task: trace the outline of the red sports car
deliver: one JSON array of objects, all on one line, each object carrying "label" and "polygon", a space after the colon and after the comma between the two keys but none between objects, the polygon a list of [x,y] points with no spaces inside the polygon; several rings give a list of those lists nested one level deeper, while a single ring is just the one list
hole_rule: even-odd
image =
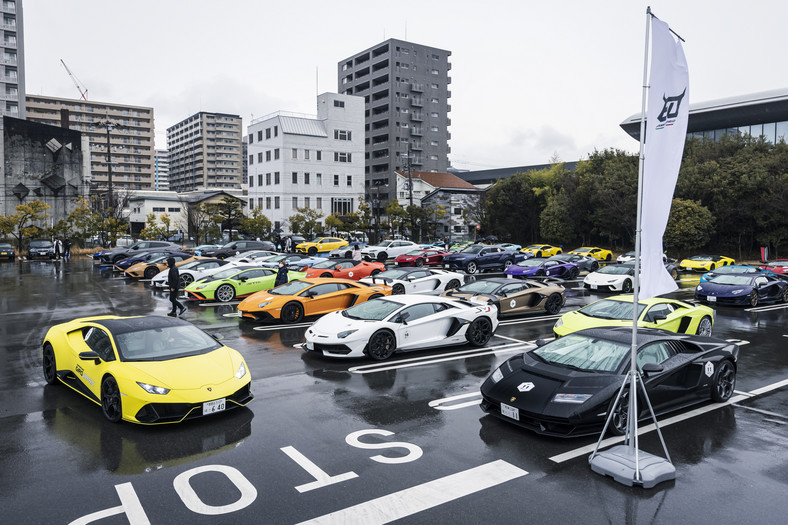
[{"label": "red sports car", "polygon": [[765,264],[759,266],[760,268],[772,271],[779,274],[788,274],[788,259],[775,259],[777,260],[770,261]]},{"label": "red sports car", "polygon": [[385,264],[378,262],[355,261],[351,259],[326,259],[328,260],[316,263],[310,268],[306,270],[306,278],[319,277],[332,277],[356,280],[385,271]]},{"label": "red sports car", "polygon": [[421,249],[419,250],[415,250],[396,257],[394,262],[399,266],[442,266],[444,256],[450,253],[442,249]]}]

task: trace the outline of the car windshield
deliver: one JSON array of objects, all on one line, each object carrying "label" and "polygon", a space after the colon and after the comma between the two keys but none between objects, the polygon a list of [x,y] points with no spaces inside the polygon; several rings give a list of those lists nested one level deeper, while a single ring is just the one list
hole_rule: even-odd
[{"label": "car windshield", "polygon": [[317,269],[331,269],[335,268],[338,264],[341,264],[341,261],[320,261],[322,262],[315,263],[312,267],[312,268]]},{"label": "car windshield", "polygon": [[579,248],[575,250],[572,250],[577,253],[586,253],[591,251],[591,248]]},{"label": "car windshield", "polygon": [[35,248],[44,248],[48,247],[53,246],[52,242],[50,241],[33,241],[30,243],[30,247]]},{"label": "car windshield", "polygon": [[532,351],[531,354],[544,362],[576,370],[596,372],[615,372],[630,353],[630,345],[575,334],[571,334],[560,338]]},{"label": "car windshield", "polygon": [[465,284],[457,289],[457,291],[463,293],[487,294],[493,293],[496,289],[500,287],[500,283],[487,280],[480,280]]},{"label": "car windshield", "polygon": [[483,247],[484,246],[475,245],[471,245],[461,250],[461,253],[468,253],[472,254],[479,253]]},{"label": "car windshield", "polygon": [[166,262],[166,261],[168,257],[166,256],[158,255],[160,256],[155,256],[149,259],[147,262],[152,263]]},{"label": "car windshield", "polygon": [[[614,320],[631,320],[633,313],[633,306],[631,302],[604,299],[604,300],[597,301],[579,309],[578,312],[584,315],[596,318]],[[638,319],[646,306],[642,303],[638,303]]]},{"label": "car windshield", "polygon": [[244,268],[233,267],[235,268],[224,269],[217,272],[211,275],[211,278],[216,280],[227,279],[232,277],[244,270]]},{"label": "car windshield", "polygon": [[754,277],[748,275],[734,274],[729,275],[722,275],[716,276],[709,281],[710,282],[716,284],[730,285],[745,286],[751,286]]},{"label": "car windshield", "polygon": [[378,248],[386,248],[390,246],[393,242],[394,241],[385,241],[376,245],[369,247],[373,249]]},{"label": "car windshield", "polygon": [[393,270],[388,270],[380,273],[375,276],[377,278],[384,278],[396,280],[402,279],[407,276],[411,272],[407,270],[397,269],[391,269]]},{"label": "car windshield", "polygon": [[630,251],[623,254],[622,257],[632,257],[634,258],[636,254],[635,251]]},{"label": "car windshield", "polygon": [[116,335],[115,339],[121,361],[160,361],[208,353],[221,347],[220,343],[198,328],[192,325],[179,325],[146,330],[134,331]]},{"label": "car windshield", "polygon": [[197,259],[197,260],[190,261],[179,266],[179,270],[184,270],[192,268],[201,264],[205,262],[206,261],[202,260]]},{"label": "car windshield", "polygon": [[689,260],[694,261],[711,261],[715,259],[711,256],[705,255],[700,255],[689,258]]},{"label": "car windshield", "polygon": [[294,280],[274,288],[268,291],[269,294],[278,295],[295,295],[299,293],[313,285],[314,284],[307,281],[298,280]]},{"label": "car windshield", "polygon": [[739,274],[750,273],[754,273],[759,271],[759,269],[754,267],[736,266],[724,266],[713,270],[714,275],[729,274],[733,274],[737,273]]},{"label": "car windshield", "polygon": [[633,266],[629,265],[617,264],[614,264],[605,266],[595,272],[599,274],[616,275],[625,275],[633,272]]},{"label": "car windshield", "polygon": [[531,245],[526,248],[526,249],[531,250],[538,250],[542,248],[542,246],[540,245]]},{"label": "car windshield", "polygon": [[416,250],[408,252],[404,255],[412,256],[415,256],[422,255],[424,252],[421,250]]},{"label": "car windshield", "polygon": [[516,266],[527,267],[540,267],[546,259],[540,258],[532,258],[530,259],[526,259],[517,263]]},{"label": "car windshield", "polygon": [[5,249],[11,249],[12,247],[12,245],[7,243],[0,243],[0,248]]},{"label": "car windshield", "polygon": [[347,309],[342,312],[343,316],[353,319],[362,320],[370,320],[379,321],[384,319],[403,306],[401,303],[384,299],[373,299]]}]

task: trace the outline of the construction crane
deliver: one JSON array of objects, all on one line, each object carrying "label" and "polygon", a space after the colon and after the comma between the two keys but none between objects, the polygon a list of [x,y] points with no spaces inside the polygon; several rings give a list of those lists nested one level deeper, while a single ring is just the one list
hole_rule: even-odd
[{"label": "construction crane", "polygon": [[80,87],[80,83],[76,77],[68,67],[62,59],[60,59],[61,63],[66,70],[79,92],[82,99],[88,101],[87,96],[88,91],[86,87],[84,90]]}]

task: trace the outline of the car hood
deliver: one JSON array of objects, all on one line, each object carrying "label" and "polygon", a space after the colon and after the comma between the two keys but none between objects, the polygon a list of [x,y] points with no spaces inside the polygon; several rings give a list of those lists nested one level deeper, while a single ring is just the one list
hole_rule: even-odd
[{"label": "car hood", "polygon": [[240,356],[229,348],[224,346],[216,350],[205,354],[164,361],[130,361],[124,362],[130,379],[145,382],[149,381],[156,385],[172,389],[197,389],[225,382],[233,378],[241,361]]},{"label": "car hood", "polygon": [[623,282],[626,279],[630,279],[633,277],[628,275],[604,274],[600,274],[596,272],[592,272],[584,278],[584,282],[591,284],[604,285]]},{"label": "car hood", "polygon": [[474,258],[479,254],[465,253],[452,253],[444,257],[444,261],[460,260],[464,260]]},{"label": "car hood", "polygon": [[533,274],[540,270],[545,270],[541,267],[521,266],[515,264],[509,266],[505,271],[506,274],[517,275],[528,275]]},{"label": "car hood", "polygon": [[[705,295],[737,297],[745,296],[752,292],[754,288],[750,285],[736,285],[720,284],[708,282],[705,282],[697,286],[698,291],[700,291]],[[741,292],[735,294],[732,292],[741,290]]]}]

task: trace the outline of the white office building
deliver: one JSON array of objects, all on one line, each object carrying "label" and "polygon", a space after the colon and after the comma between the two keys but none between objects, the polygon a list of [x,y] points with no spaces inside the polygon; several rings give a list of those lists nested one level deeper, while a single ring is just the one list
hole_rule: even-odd
[{"label": "white office building", "polygon": [[323,219],[329,215],[345,216],[357,210],[360,198],[364,196],[364,98],[325,92],[317,97],[317,115],[306,115],[280,111],[254,120],[248,127],[248,188],[249,210],[259,207],[275,226],[289,232],[288,218],[296,213],[296,208],[311,208],[320,211]]}]

